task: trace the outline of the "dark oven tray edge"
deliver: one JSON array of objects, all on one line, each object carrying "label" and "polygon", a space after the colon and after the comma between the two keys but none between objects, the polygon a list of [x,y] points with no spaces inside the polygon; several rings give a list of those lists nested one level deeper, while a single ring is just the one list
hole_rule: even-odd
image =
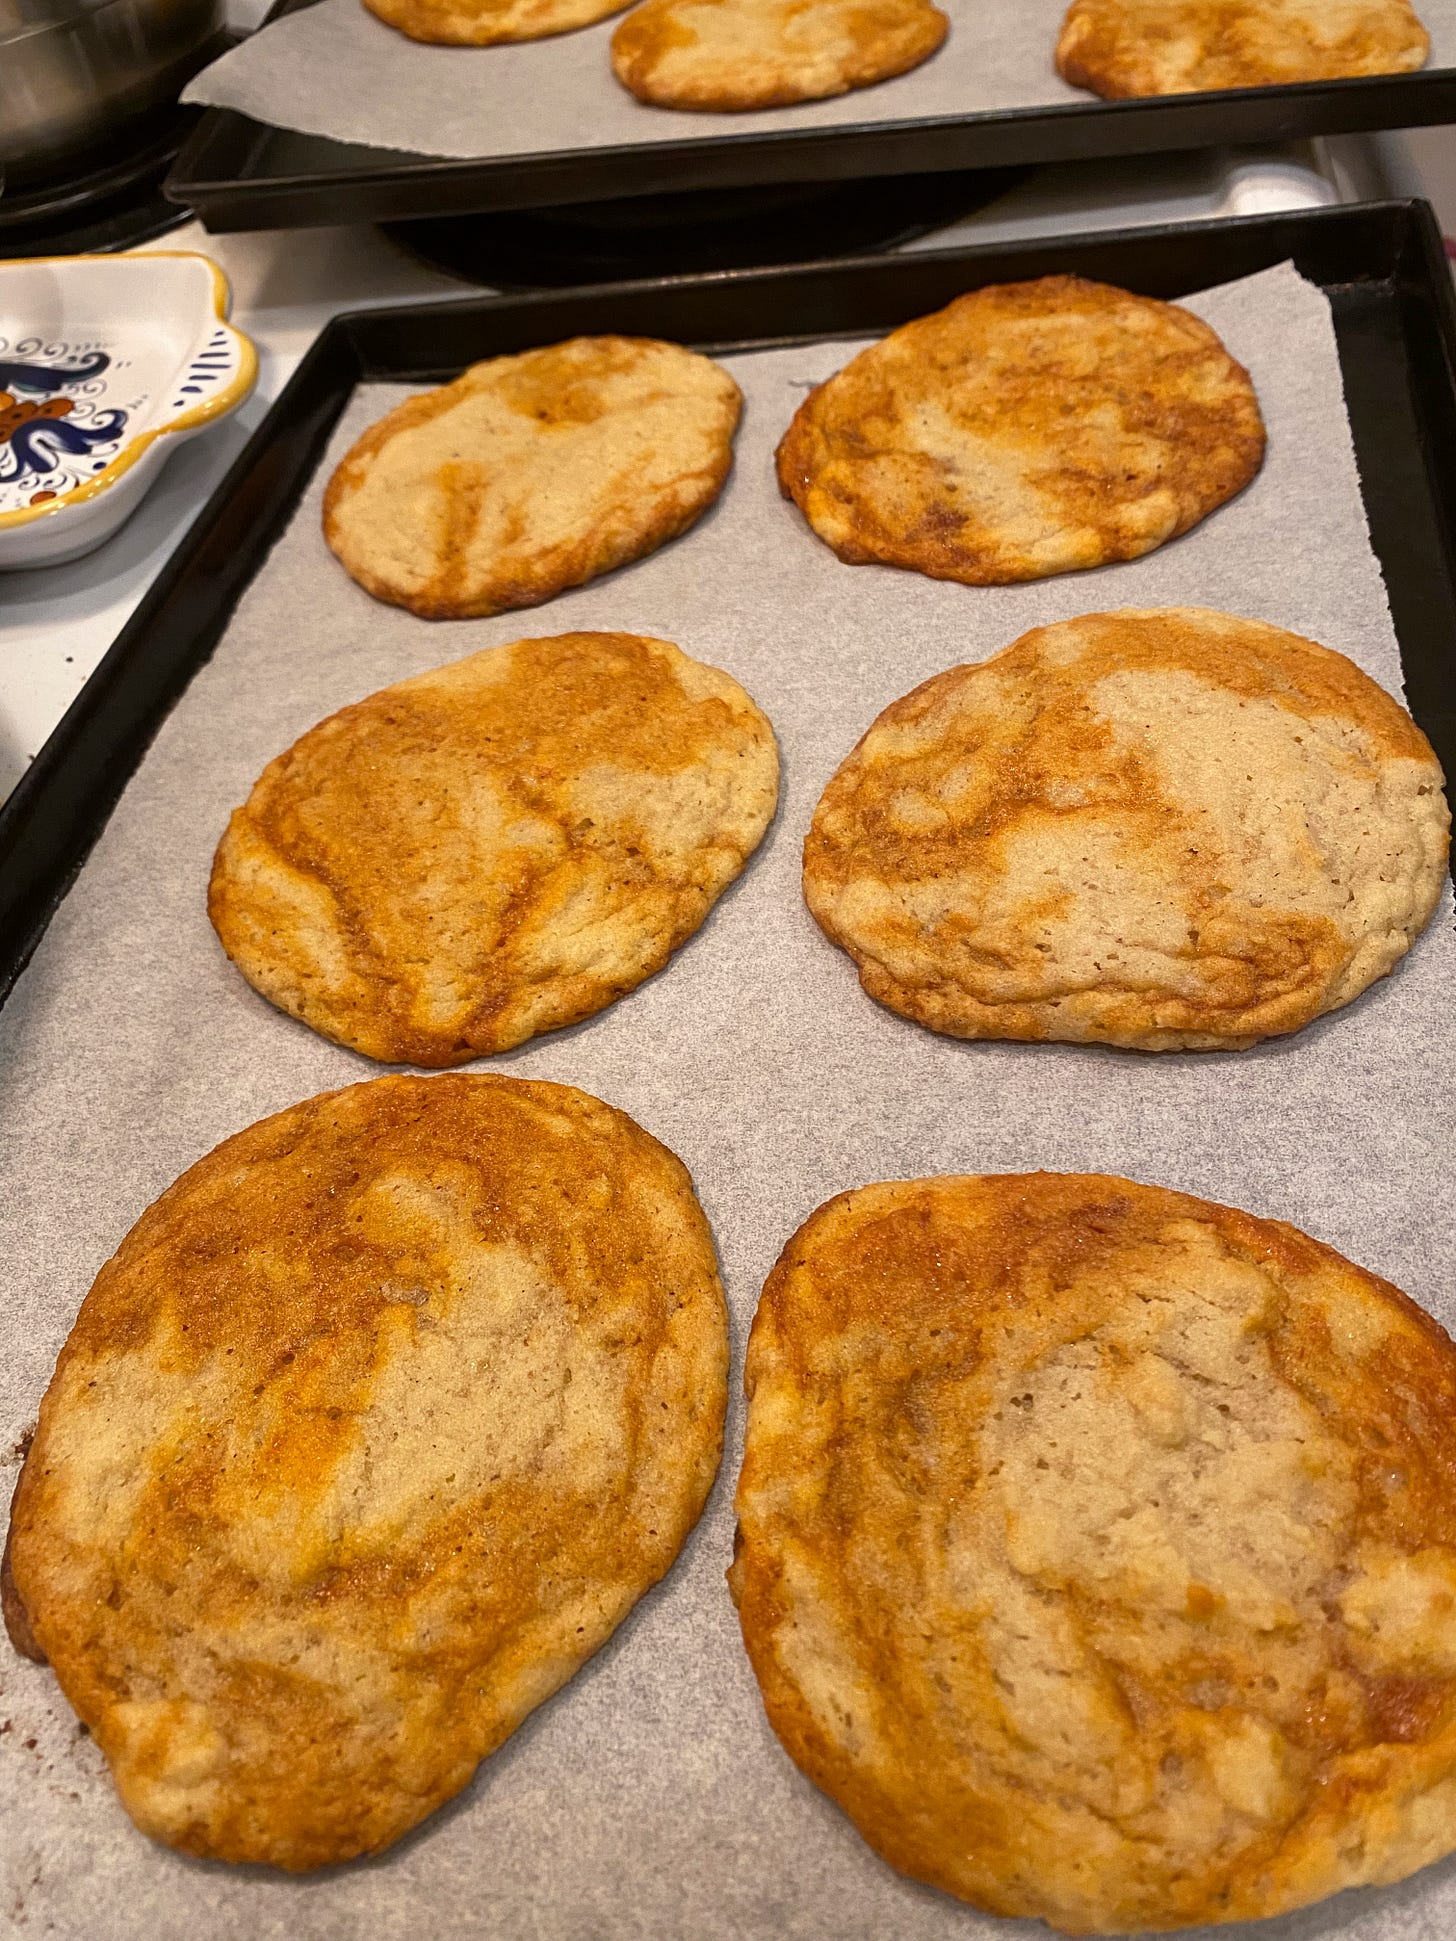
[{"label": "dark oven tray edge", "polygon": [[[230,110],[208,109],[179,156],[165,184],[167,195],[191,208],[214,230],[401,220],[718,188],[1031,165],[1172,150],[1288,141],[1456,121],[1456,69],[1426,69],[1416,73],[1120,101],[1084,100],[949,116],[657,142],[459,161],[337,142],[272,127]],[[280,0],[270,19],[312,4],[315,0]]]}]

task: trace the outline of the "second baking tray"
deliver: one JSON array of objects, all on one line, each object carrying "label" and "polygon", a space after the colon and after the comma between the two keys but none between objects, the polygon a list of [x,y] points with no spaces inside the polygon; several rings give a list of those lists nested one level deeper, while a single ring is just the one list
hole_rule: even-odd
[{"label": "second baking tray", "polygon": [[1426,203],[1397,202],[1224,222],[1203,222],[992,249],[967,249],[506,298],[485,298],[340,316],[327,327],[148,595],[0,812],[0,994],[8,992],[163,717],[219,639],[234,605],[288,519],[354,386],[368,380],[440,381],[475,360],[588,332],[657,335],[719,352],[882,332],[981,284],[1058,272],[1074,272],[1168,299],[1290,260],[1331,302],[1366,510],[1400,642],[1408,702],[1450,774],[1456,774],[1456,315],[1439,232]]},{"label": "second baking tray", "polygon": [[[167,179],[166,193],[195,210],[211,230],[408,220],[709,189],[1011,167],[1170,150],[1298,140],[1323,135],[1430,125],[1456,120],[1456,69],[1433,67],[1415,73],[1125,101],[1079,99],[1057,104],[898,120],[876,119],[871,91],[861,120],[846,124],[632,143],[463,160],[348,144],[261,123],[231,110],[210,109],[189,139]],[[313,0],[280,0],[271,17],[298,12]]]}]

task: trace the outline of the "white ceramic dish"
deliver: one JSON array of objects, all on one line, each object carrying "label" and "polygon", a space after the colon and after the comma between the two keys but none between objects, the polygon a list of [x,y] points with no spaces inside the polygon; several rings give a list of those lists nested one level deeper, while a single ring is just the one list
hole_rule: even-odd
[{"label": "white ceramic dish", "polygon": [[230,289],[219,268],[197,253],[162,252],[130,256],[69,256],[0,262],[0,568],[51,565],[81,556],[108,538],[138,505],[173,447],[234,410],[247,398],[256,380],[257,360],[252,343],[227,323]]}]

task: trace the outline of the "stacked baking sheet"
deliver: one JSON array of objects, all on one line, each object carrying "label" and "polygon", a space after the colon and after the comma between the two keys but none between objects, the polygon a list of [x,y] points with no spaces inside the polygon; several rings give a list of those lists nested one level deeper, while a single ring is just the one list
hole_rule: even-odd
[{"label": "stacked baking sheet", "polygon": [[183,99],[214,108],[182,154],[167,187],[217,228],[434,215],[459,211],[534,206],[698,187],[995,166],[1436,122],[1456,117],[1456,0],[1422,0],[1419,11],[1432,39],[1429,60],[1419,73],[1163,99],[1101,102],[1059,80],[1052,61],[1065,0],[944,0],[952,31],[928,63],[894,80],[832,99],[760,113],[691,114],[642,105],[613,79],[607,54],[614,21],[549,40],[480,49],[418,45],[372,17],[358,0],[285,1],[272,23],[193,80]]}]

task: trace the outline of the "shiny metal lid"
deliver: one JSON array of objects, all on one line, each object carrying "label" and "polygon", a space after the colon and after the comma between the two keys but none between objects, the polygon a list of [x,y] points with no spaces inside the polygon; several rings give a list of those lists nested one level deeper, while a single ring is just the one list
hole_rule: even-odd
[{"label": "shiny metal lid", "polygon": [[[25,38],[39,31],[65,24],[109,6],[118,4],[118,0],[0,0],[0,48],[8,41]],[[164,3],[157,11],[166,12]]]}]

